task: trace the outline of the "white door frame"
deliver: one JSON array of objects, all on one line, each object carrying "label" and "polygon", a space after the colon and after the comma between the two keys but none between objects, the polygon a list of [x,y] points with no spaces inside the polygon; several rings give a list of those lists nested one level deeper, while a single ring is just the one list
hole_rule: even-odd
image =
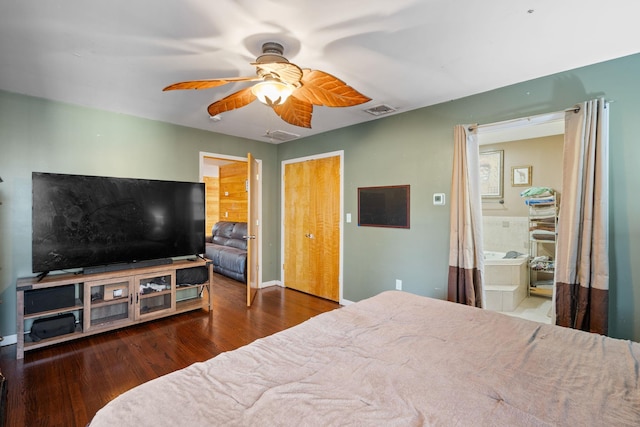
[{"label": "white door frame", "polygon": [[284,222],[285,214],[285,190],[284,181],[285,165],[295,163],[299,163],[305,161],[338,156],[340,159],[340,199],[339,242],[339,303],[343,305],[343,253],[344,231],[344,150],[335,151],[308,156],[285,160],[281,161],[281,261],[281,285],[284,286],[285,277],[284,274],[285,250],[285,226]]},{"label": "white door frame", "polygon": [[[203,183],[203,172],[205,168],[205,158],[209,157],[219,159],[234,161],[239,161],[248,162],[248,158],[207,152],[199,152],[199,181]],[[263,242],[262,237],[262,206],[263,208],[262,199],[263,190],[262,187],[262,160],[256,158],[258,166],[258,173],[261,178],[258,185],[258,221],[259,225],[258,230],[258,237],[260,242]],[[262,288],[262,245],[257,248],[258,256],[258,276],[257,278],[258,288]]]}]

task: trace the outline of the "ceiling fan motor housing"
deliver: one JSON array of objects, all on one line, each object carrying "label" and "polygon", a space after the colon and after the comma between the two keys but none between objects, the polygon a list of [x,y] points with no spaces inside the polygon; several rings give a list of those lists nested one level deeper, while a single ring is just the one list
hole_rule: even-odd
[{"label": "ceiling fan motor housing", "polygon": [[262,45],[263,54],[256,59],[256,63],[280,63],[284,62],[288,63],[289,61],[283,56],[284,48],[282,45],[276,42],[267,42]]}]

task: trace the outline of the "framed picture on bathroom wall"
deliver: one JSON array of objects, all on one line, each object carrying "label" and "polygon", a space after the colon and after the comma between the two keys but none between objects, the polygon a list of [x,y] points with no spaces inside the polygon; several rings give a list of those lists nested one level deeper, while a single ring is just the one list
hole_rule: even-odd
[{"label": "framed picture on bathroom wall", "polygon": [[503,198],[503,150],[480,152],[479,155],[480,188],[482,198]]},{"label": "framed picture on bathroom wall", "polygon": [[522,186],[531,186],[532,180],[532,166],[518,166],[512,167],[511,182],[512,187]]}]

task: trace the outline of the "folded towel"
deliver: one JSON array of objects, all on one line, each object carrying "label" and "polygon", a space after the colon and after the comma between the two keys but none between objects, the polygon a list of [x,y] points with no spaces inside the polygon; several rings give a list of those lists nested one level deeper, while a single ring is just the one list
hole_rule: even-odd
[{"label": "folded towel", "polygon": [[555,232],[556,227],[552,224],[548,225],[542,224],[537,224],[532,226],[528,229],[531,231],[538,230],[543,230]]},{"label": "folded towel", "polygon": [[550,204],[554,203],[555,199],[553,196],[546,196],[548,197],[530,198],[525,200],[525,204],[530,205],[528,206],[535,205],[546,204]]},{"label": "folded towel", "polygon": [[531,233],[531,237],[535,240],[540,240],[551,241],[555,240],[556,236],[556,235],[555,231],[540,230],[536,230]]},{"label": "folded towel", "polygon": [[538,219],[551,217],[555,217],[557,213],[555,206],[547,206],[544,205],[540,206],[534,206],[530,211],[530,218]]},{"label": "folded towel", "polygon": [[549,225],[554,226],[556,218],[553,214],[551,217],[539,218],[532,219],[532,223],[539,225]]},{"label": "folded towel", "polygon": [[531,187],[522,191],[520,194],[521,197],[546,196],[552,195],[554,190],[552,188],[546,187]]}]

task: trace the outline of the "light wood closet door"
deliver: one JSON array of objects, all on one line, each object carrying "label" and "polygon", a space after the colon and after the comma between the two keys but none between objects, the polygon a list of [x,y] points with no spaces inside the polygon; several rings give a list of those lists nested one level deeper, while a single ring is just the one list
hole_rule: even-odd
[{"label": "light wood closet door", "polygon": [[290,288],[335,301],[339,301],[340,197],[340,157],[336,156],[285,165],[285,202],[284,225],[285,235],[284,268],[284,285]]}]

